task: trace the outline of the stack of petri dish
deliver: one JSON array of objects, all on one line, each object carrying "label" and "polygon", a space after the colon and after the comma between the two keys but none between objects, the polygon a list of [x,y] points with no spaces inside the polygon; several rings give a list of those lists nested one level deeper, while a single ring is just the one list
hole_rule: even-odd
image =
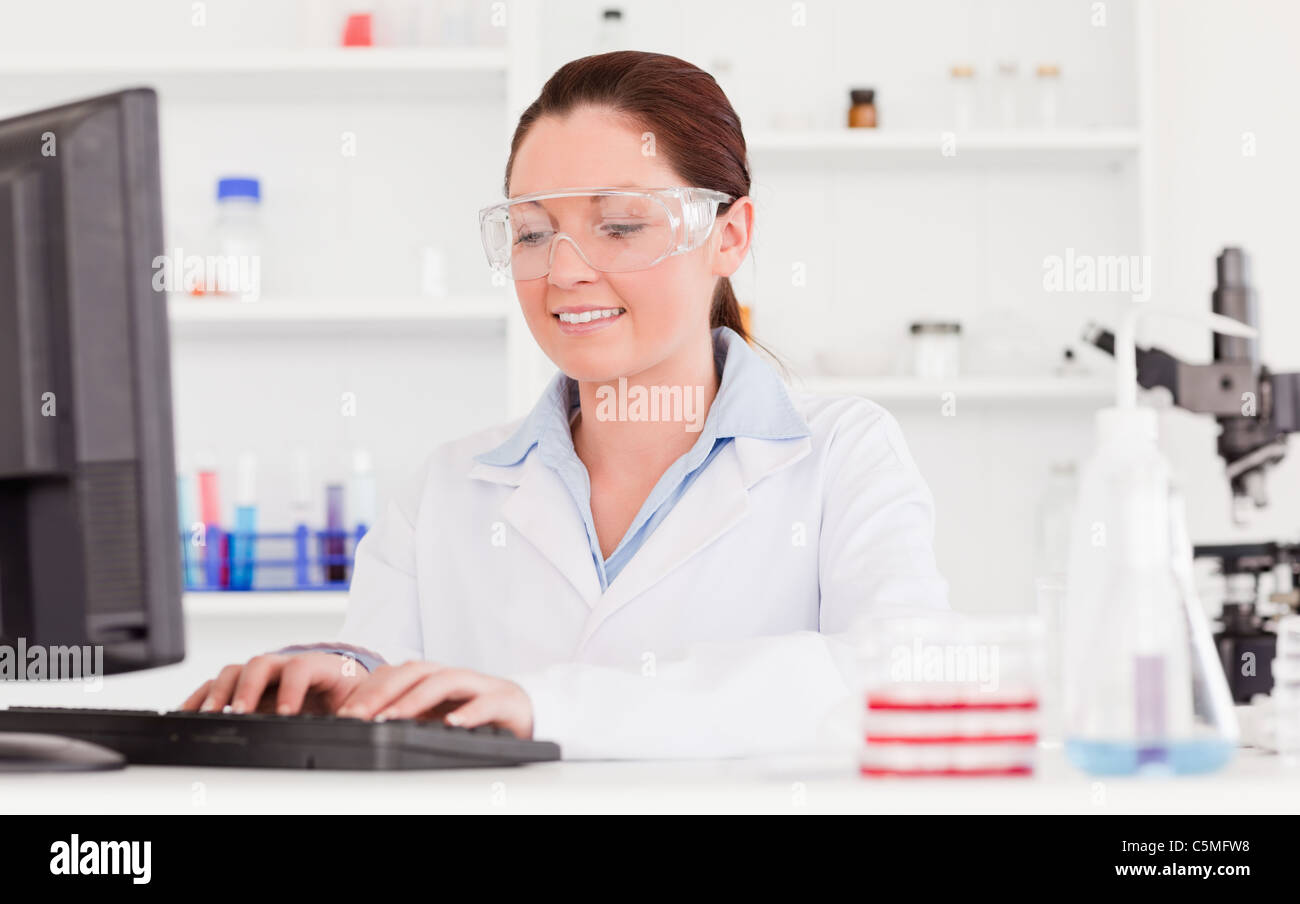
[{"label": "stack of petri dish", "polygon": [[1276,656],[1272,664],[1273,686],[1271,714],[1274,737],[1274,747],[1279,754],[1293,757],[1300,754],[1300,615],[1289,615],[1279,620]]},{"label": "stack of petri dish", "polygon": [[961,777],[1026,776],[1034,773],[1039,736],[1044,639],[1043,624],[1037,616],[975,616],[947,614],[874,620],[864,626],[861,644],[864,704],[860,772],[866,777]]}]

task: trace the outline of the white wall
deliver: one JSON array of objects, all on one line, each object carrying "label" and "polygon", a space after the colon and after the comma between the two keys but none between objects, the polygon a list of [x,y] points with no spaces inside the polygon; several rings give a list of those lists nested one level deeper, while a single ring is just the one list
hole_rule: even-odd
[{"label": "white wall", "polygon": [[[1228,3],[1209,0],[1156,4],[1157,148],[1154,270],[1157,294],[1163,301],[1208,311],[1214,283],[1214,259],[1226,245],[1240,245],[1251,254],[1263,333],[1260,342],[1262,360],[1276,371],[1300,371],[1300,273],[1294,265],[1300,233],[1296,218],[1300,205],[1300,168],[1293,150],[1300,145],[1300,122],[1293,90],[1300,82],[1300,55],[1296,51],[1300,25],[1300,5],[1256,0]],[[1228,516],[1229,496],[1214,449],[1217,429],[1211,420],[1174,413],[1167,420],[1166,448],[1194,492],[1189,525],[1194,540],[1208,542],[1287,538],[1295,541],[1300,533],[1300,452],[1293,451],[1268,480],[1273,504],[1248,527],[1235,527]],[[1157,340],[1190,360],[1209,360],[1210,341],[1195,330],[1171,324]],[[1247,153],[1252,135],[1256,151]]]}]

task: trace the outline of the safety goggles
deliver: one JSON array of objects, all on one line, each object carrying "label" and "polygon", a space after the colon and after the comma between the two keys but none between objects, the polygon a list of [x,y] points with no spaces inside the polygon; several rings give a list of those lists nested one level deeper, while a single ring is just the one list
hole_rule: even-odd
[{"label": "safety goggles", "polygon": [[734,200],[729,194],[691,186],[653,189],[575,188],[521,195],[479,210],[482,240],[490,267],[520,282],[548,275],[559,240],[567,240],[587,265],[602,272],[627,272],[651,268],[667,257],[696,250],[711,234],[719,206]]}]

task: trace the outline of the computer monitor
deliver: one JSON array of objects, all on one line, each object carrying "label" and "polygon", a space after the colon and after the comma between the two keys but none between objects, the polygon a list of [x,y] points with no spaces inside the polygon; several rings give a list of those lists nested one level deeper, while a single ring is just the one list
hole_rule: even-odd
[{"label": "computer monitor", "polygon": [[166,296],[152,288],[155,260],[164,254],[156,94],[140,87],[0,121],[0,644],[29,651],[39,646],[101,648],[104,675],[180,662],[184,655]]}]

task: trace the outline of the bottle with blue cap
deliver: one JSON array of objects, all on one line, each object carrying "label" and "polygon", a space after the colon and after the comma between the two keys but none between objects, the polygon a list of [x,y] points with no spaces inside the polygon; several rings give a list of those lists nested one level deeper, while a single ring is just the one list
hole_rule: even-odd
[{"label": "bottle with blue cap", "polygon": [[220,259],[215,275],[216,281],[215,291],[245,301],[256,301],[261,297],[262,242],[260,181],[256,178],[247,176],[227,176],[219,179],[217,185],[216,252]]}]

